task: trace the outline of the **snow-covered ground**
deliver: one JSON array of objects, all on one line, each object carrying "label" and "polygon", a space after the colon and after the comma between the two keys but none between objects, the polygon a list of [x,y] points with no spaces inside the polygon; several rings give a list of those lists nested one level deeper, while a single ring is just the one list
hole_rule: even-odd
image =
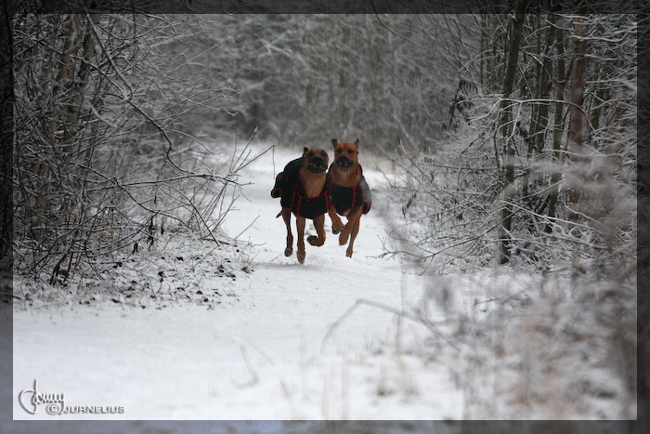
[{"label": "snow-covered ground", "polygon": [[[399,205],[389,203],[387,177],[398,176],[387,162],[361,154],[364,173],[373,190],[373,209],[363,218],[352,258],[347,258],[326,217],[327,242],[319,248],[308,245],[305,264],[284,256],[286,229],[278,215],[280,201],[269,197],[276,173],[302,151],[255,146],[251,155],[263,154],[240,172],[243,191],[224,222],[220,238],[235,237],[237,241],[217,248],[210,239],[169,227],[150,251],[123,254],[100,273],[110,290],[102,290],[101,280],[83,279],[51,288],[19,278],[14,282],[13,349],[13,419],[248,420],[343,420],[574,419],[635,419],[636,405],[626,380],[634,372],[635,326],[624,322],[612,335],[611,324],[600,324],[604,314],[635,310],[629,297],[618,304],[593,296],[604,290],[587,280],[555,273],[532,274],[509,267],[475,268],[468,272],[424,273],[383,252],[390,241],[387,232],[395,227]],[[54,402],[31,403],[36,393],[59,399]],[[64,406],[74,412],[53,416],[46,413]],[[399,310],[419,319],[398,318]],[[289,428],[278,424],[276,432]]]},{"label": "snow-covered ground", "polygon": [[[13,415],[15,419],[355,419],[462,419],[463,397],[444,364],[424,363],[419,354],[429,333],[423,326],[407,321],[398,322],[394,314],[365,304],[345,315],[359,298],[397,308],[418,302],[423,288],[422,277],[405,271],[397,259],[380,258],[386,235],[382,219],[384,176],[362,160],[365,176],[376,194],[372,212],[363,217],[353,259],[346,257],[326,218],[327,241],[322,248],[308,246],[305,265],[298,264],[295,256],[284,258],[285,230],[282,220],[275,217],[280,208],[279,200],[269,197],[276,172],[301,152],[276,149],[263,155],[242,171],[243,195],[228,215],[223,229],[230,237],[240,235],[242,254],[252,273],[239,273],[236,279],[224,279],[223,275],[199,267],[191,268],[204,276],[190,276],[202,283],[203,292],[220,291],[219,303],[171,303],[162,309],[141,309],[133,305],[109,301],[84,305],[17,309],[14,313]],[[23,390],[22,401],[29,410],[36,379],[38,394],[64,394],[64,407],[102,406],[109,414],[81,413],[52,416],[46,412],[47,403],[38,404],[35,415],[27,413],[19,403],[18,396]],[[209,249],[195,252],[209,265]],[[172,256],[160,246],[151,255]],[[309,223],[308,232],[315,232]]]}]

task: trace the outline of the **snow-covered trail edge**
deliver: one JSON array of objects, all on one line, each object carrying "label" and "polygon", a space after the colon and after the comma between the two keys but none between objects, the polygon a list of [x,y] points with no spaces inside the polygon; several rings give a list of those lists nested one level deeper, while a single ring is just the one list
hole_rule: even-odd
[{"label": "snow-covered trail edge", "polygon": [[[323,341],[330,328],[361,297],[399,309],[403,303],[416,303],[422,288],[421,277],[403,273],[398,261],[380,258],[385,231],[381,217],[384,176],[362,160],[364,173],[374,193],[373,211],[363,217],[353,259],[346,257],[326,218],[327,242],[319,248],[308,245],[305,265],[283,255],[286,232],[282,220],[275,217],[280,208],[279,200],[269,197],[275,174],[301,151],[273,149],[242,170],[243,194],[227,217],[223,230],[250,243],[249,259],[253,272],[246,279],[239,279],[228,295],[239,301],[212,310],[189,304],[158,310],[141,310],[109,304],[71,309],[30,310],[14,312],[14,419],[23,419],[387,419],[458,419],[462,417],[462,393],[455,388],[446,369],[439,365],[424,365],[417,356],[397,355],[396,340],[413,353],[423,348],[426,330],[414,324],[403,324],[398,328],[393,314],[363,305],[342,321],[327,341]],[[36,378],[40,393],[65,393],[65,406],[123,406],[124,413],[48,416],[43,405],[35,415],[26,413],[18,404],[17,396],[22,390],[31,388]],[[308,233],[315,233],[309,222]]]}]

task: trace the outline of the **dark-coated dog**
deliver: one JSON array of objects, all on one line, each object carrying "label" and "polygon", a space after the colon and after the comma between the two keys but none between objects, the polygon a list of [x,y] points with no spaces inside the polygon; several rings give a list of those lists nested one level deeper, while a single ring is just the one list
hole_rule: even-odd
[{"label": "dark-coated dog", "polygon": [[[340,232],[339,239],[339,244],[344,245],[349,242],[346,252],[346,257],[352,257],[354,242],[359,231],[361,216],[369,212],[372,202],[371,191],[362,173],[362,169],[358,162],[359,138],[353,143],[340,142],[336,139],[332,139],[334,150],[334,161],[329,168],[328,175],[331,203],[328,213],[332,223],[332,231],[335,235]],[[338,215],[348,217],[345,226]]]},{"label": "dark-coated dog", "polygon": [[311,246],[321,246],[325,243],[324,215],[330,207],[329,184],[327,180],[327,170],[329,163],[328,153],[322,149],[309,149],[305,146],[303,156],[288,163],[281,173],[277,175],[274,188],[271,192],[271,196],[275,198],[280,197],[282,209],[277,217],[282,216],[287,228],[287,243],[284,253],[288,258],[293,252],[293,235],[291,229],[291,213],[296,216],[297,242],[297,259],[302,264],[306,257],[304,238],[306,219],[312,219],[318,236],[312,235],[306,238]]}]

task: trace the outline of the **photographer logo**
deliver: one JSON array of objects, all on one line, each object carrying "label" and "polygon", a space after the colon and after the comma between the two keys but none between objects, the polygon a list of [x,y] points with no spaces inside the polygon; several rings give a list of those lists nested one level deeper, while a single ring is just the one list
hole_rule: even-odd
[{"label": "photographer logo", "polygon": [[50,415],[77,414],[124,414],[124,406],[65,406],[65,397],[63,393],[40,393],[37,388],[37,381],[35,378],[32,389],[23,389],[18,395],[18,401],[21,407],[28,413],[33,415],[37,413],[39,406],[45,406],[45,412]]}]

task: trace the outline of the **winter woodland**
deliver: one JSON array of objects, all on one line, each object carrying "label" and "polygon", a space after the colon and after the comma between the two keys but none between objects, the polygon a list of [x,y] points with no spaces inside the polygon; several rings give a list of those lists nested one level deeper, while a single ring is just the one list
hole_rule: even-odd
[{"label": "winter woodland", "polygon": [[[68,414],[69,419],[636,419],[637,409],[637,15],[524,14],[520,9],[509,15],[210,15],[19,14],[13,17],[14,128],[13,219],[14,398],[38,378],[39,386],[85,405],[125,405],[125,414]],[[285,234],[278,201],[269,197],[275,175],[306,146],[331,151],[331,138],[352,142],[360,138],[360,161],[374,194],[373,210],[363,218],[354,258],[346,258],[330,231],[324,247],[308,247],[304,266],[282,255]],[[14,399],[14,418],[53,418],[44,412],[27,415]],[[97,344],[82,348],[83,330],[97,331]]]}]

